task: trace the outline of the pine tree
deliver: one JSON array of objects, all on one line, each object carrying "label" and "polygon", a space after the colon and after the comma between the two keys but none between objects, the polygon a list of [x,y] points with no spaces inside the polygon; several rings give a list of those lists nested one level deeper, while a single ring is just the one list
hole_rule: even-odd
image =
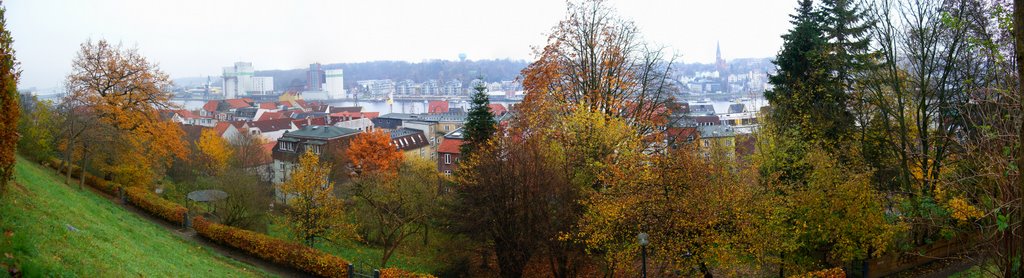
[{"label": "pine tree", "polygon": [[843,90],[848,91],[852,89],[855,78],[854,74],[858,71],[867,69],[871,63],[870,41],[867,33],[873,22],[866,19],[865,11],[861,10],[860,6],[852,3],[848,0],[822,0],[822,8],[823,16],[822,28],[828,43],[832,56],[832,66],[835,70],[836,77],[842,86]]},{"label": "pine tree", "polygon": [[831,66],[828,40],[823,25],[825,16],[815,9],[811,0],[801,0],[796,14],[791,16],[794,27],[788,34],[783,35],[784,45],[774,62],[778,68],[777,73],[769,77],[769,83],[773,85],[772,89],[765,92],[765,97],[771,102],[772,110],[771,119],[776,121],[776,126],[787,129],[788,133],[795,134],[800,140],[831,149],[836,148],[838,143],[847,135],[852,124],[852,118],[847,110],[847,97],[842,90],[837,90],[835,71]]},{"label": "pine tree", "polygon": [[11,33],[6,29],[6,8],[0,7],[0,108],[0,155],[0,193],[3,193],[9,180],[13,178],[15,158],[15,152],[19,137],[18,126],[20,111],[19,95],[16,87],[20,72],[17,68],[18,64],[15,58]]},{"label": "pine tree", "polygon": [[464,128],[463,133],[465,144],[461,146],[461,151],[464,156],[474,151],[480,145],[485,143],[496,131],[496,122],[489,106],[489,100],[486,91],[486,86],[482,79],[474,88],[476,91],[472,98],[472,102]]}]

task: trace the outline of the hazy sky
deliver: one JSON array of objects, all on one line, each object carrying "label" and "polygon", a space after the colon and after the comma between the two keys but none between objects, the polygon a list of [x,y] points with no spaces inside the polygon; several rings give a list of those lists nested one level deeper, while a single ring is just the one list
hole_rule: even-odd
[{"label": "hazy sky", "polygon": [[[469,59],[491,59],[496,58],[533,59],[531,47],[544,45],[547,33],[565,16],[565,2],[556,0],[491,1],[487,0],[403,1],[381,0],[346,1],[194,0],[155,1],[103,0],[74,1],[40,0],[10,0],[3,2],[7,9],[7,26],[13,35],[17,58],[22,64],[21,87],[55,88],[63,79],[81,43],[89,39],[105,39],[136,48],[173,77],[219,76],[222,67],[237,61],[250,61],[257,70],[302,68],[313,62],[327,63],[393,60],[457,59],[459,53],[466,53]],[[727,59],[774,56],[781,45],[780,35],[789,28],[788,17],[796,5],[796,0],[609,0],[621,16],[635,21],[648,41],[672,48],[687,62],[713,62],[716,41],[721,41],[723,54]]]}]

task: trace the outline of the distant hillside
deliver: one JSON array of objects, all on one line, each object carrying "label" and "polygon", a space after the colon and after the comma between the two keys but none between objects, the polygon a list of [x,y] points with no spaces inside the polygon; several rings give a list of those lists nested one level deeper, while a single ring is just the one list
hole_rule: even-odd
[{"label": "distant hillside", "polygon": [[[518,77],[520,71],[528,65],[528,61],[503,59],[505,60],[453,61],[437,60],[415,63],[400,61],[380,61],[356,63],[347,63],[325,64],[324,69],[343,69],[345,74],[345,88],[354,88],[359,80],[382,79],[391,79],[397,81],[409,79],[415,82],[422,82],[432,79],[445,80],[456,79],[461,80],[465,83],[482,75],[486,81],[490,82],[506,80],[513,80]],[[274,76],[275,90],[282,90],[290,88],[300,88],[305,85],[307,68],[300,69],[255,71],[257,76]]]}]

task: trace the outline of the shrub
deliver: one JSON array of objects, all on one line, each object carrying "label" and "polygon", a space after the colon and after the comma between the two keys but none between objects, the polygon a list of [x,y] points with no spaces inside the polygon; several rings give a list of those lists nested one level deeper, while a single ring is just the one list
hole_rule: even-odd
[{"label": "shrub", "polygon": [[422,274],[409,272],[401,269],[393,268],[386,268],[381,270],[381,274],[380,277],[385,278],[426,278],[435,277],[432,275]]},{"label": "shrub", "polygon": [[845,278],[846,274],[842,268],[832,268],[830,269],[825,269],[807,273],[800,275],[791,276],[790,278]]},{"label": "shrub", "polygon": [[160,197],[154,193],[140,187],[126,187],[125,189],[129,202],[155,215],[174,223],[183,224],[184,217],[187,212],[186,208],[176,203],[167,200]]},{"label": "shrub", "polygon": [[348,262],[340,258],[303,245],[271,237],[267,235],[215,223],[206,220],[200,216],[193,219],[193,227],[197,233],[214,241],[234,247],[256,256],[275,263],[289,266],[321,277],[347,277],[347,268]]}]

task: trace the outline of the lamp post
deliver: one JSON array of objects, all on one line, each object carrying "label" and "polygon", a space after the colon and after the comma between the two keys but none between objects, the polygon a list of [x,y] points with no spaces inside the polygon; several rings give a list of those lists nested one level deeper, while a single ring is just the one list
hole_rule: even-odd
[{"label": "lamp post", "polygon": [[641,232],[638,236],[639,242],[641,246],[642,264],[641,272],[641,276],[642,278],[646,278],[647,276],[646,265],[646,247],[649,243],[648,238],[648,234],[643,232]]}]

